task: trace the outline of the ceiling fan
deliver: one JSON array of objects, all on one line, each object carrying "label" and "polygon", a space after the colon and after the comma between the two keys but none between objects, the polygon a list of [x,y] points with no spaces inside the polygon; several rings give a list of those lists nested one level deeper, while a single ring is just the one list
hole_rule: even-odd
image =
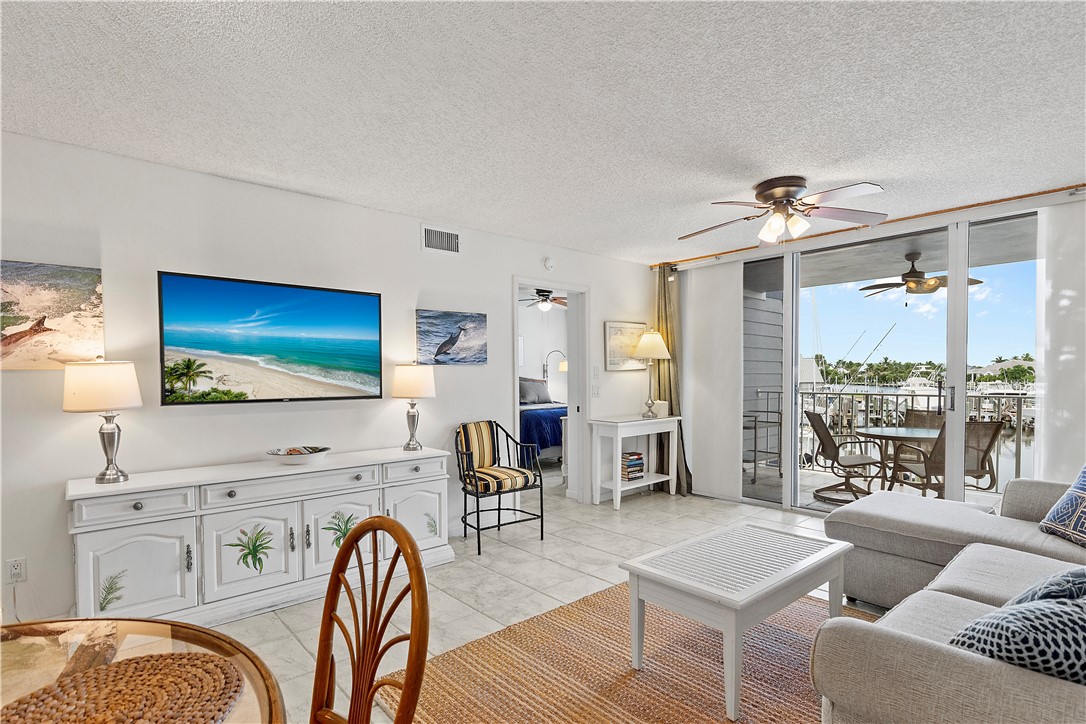
[{"label": "ceiling fan", "polygon": [[535,296],[524,299],[520,299],[521,302],[531,302],[525,306],[527,308],[538,306],[539,310],[545,312],[550,310],[554,304],[563,307],[568,307],[568,302],[566,297],[553,296],[553,290],[535,289]]},{"label": "ceiling fan", "polygon": [[[905,255],[905,260],[910,263],[910,269],[901,275],[901,281],[874,284],[860,288],[860,291],[871,291],[865,297],[873,296],[893,289],[904,288],[907,294],[930,294],[948,285],[948,275],[940,275],[928,277],[925,272],[916,268],[916,262],[920,260],[921,252],[912,252]],[[968,282],[970,286],[982,284],[981,280],[969,278]]]},{"label": "ceiling fan", "polygon": [[826,218],[874,227],[886,220],[888,214],[852,209],[824,206],[824,203],[884,191],[878,183],[862,182],[808,195],[806,178],[799,176],[784,176],[763,181],[754,187],[756,202],[736,201],[711,202],[715,205],[743,206],[764,210],[759,213],[719,224],[679,237],[681,241],[737,222],[757,220],[768,214],[769,218],[758,235],[759,240],[769,244],[776,243],[786,229],[794,239],[811,227],[805,217]]}]

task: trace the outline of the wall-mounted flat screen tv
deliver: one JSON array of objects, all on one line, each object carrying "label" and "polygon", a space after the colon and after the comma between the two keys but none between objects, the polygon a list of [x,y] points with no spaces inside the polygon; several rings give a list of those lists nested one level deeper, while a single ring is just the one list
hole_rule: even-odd
[{"label": "wall-mounted flat screen tv", "polygon": [[382,394],[380,294],[203,276],[159,271],[162,405],[214,403],[380,398]]}]

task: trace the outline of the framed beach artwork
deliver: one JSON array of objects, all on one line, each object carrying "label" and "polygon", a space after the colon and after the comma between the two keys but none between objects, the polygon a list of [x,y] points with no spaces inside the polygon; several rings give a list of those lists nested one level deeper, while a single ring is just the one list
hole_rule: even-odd
[{"label": "framed beach artwork", "polygon": [[605,322],[605,370],[610,371],[644,370],[648,367],[645,361],[631,356],[647,327],[646,323],[626,322]]},{"label": "framed beach artwork", "polygon": [[93,268],[4,260],[0,265],[0,370],[62,370],[65,363],[94,360],[104,354],[104,329],[101,269]]},{"label": "framed beach artwork", "polygon": [[416,309],[417,337],[417,360],[419,364],[432,365],[487,365],[487,314],[478,313]]},{"label": "framed beach artwork", "polygon": [[382,396],[381,297],[375,293],[186,274],[159,271],[162,404],[167,406],[218,403],[351,399],[376,399]]}]

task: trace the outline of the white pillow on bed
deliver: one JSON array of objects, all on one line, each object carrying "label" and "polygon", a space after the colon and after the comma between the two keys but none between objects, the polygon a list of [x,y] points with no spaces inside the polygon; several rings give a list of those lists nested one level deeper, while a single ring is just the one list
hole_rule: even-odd
[{"label": "white pillow on bed", "polygon": [[552,402],[546,382],[547,381],[520,377],[519,379],[520,393],[520,404],[539,404]]}]

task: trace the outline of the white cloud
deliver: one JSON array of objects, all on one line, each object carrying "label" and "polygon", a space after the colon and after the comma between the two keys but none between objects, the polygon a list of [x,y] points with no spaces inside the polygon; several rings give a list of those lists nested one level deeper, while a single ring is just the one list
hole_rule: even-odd
[{"label": "white cloud", "polygon": [[940,311],[939,306],[930,302],[925,301],[919,304],[915,304],[909,308],[913,310],[913,311],[930,319],[936,316]]},{"label": "white cloud", "polygon": [[969,294],[972,301],[980,302],[986,300],[991,296],[993,288],[991,286],[981,285],[970,287]]}]

